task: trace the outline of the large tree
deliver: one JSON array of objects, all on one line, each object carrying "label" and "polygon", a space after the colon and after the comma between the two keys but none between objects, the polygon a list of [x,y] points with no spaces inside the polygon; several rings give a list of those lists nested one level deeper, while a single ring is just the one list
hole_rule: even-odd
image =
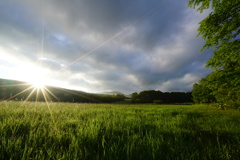
[{"label": "large tree", "polygon": [[207,77],[205,78],[203,78],[199,83],[195,83],[193,86],[192,94],[193,98],[193,101],[196,103],[211,103],[215,102],[215,96],[213,96],[213,91],[209,88],[207,84],[208,82],[207,78],[209,78]]},{"label": "large tree", "polygon": [[203,20],[199,24],[198,33],[199,31],[198,37],[200,34],[205,41],[205,45],[202,47],[202,51],[209,48],[213,48],[214,50],[213,55],[207,62],[206,68],[207,67],[213,68],[213,72],[208,76],[207,86],[212,90],[215,97],[218,103],[222,105],[239,107],[240,103],[240,38],[240,0],[189,0],[189,7],[196,8],[196,6],[198,11],[202,12],[206,9],[211,9],[211,13]]}]

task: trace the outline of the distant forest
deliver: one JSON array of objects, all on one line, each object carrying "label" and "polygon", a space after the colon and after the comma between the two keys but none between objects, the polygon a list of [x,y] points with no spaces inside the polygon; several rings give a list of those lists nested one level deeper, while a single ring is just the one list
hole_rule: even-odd
[{"label": "distant forest", "polygon": [[165,104],[182,103],[191,103],[193,102],[191,92],[164,92],[152,90],[145,90],[147,91],[143,91],[138,94],[136,92],[131,95],[132,103],[152,103],[161,104],[161,103]]},{"label": "distant forest", "polygon": [[131,100],[131,103],[153,103],[157,104],[166,103],[170,104],[177,103],[192,103],[192,97],[191,92],[164,92],[152,90],[143,91],[139,93],[133,92],[130,97],[120,93],[114,94],[100,94],[88,93],[80,91],[72,90],[56,87],[51,86],[47,86],[43,91],[43,92],[39,89],[35,88],[29,84],[20,81],[0,79],[0,100],[7,100],[26,101],[24,100],[31,101],[45,101],[45,100],[57,102],[62,102],[85,103],[112,103],[119,102],[123,101],[127,99]]}]

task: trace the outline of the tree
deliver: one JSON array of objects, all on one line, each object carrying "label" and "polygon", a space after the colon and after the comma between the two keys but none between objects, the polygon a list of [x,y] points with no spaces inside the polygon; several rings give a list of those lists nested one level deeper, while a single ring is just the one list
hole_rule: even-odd
[{"label": "tree", "polygon": [[206,80],[206,78],[202,79],[199,83],[195,83],[193,86],[192,94],[193,98],[193,101],[196,103],[210,103],[215,102],[215,97],[213,95],[213,91],[204,83],[208,82]]},{"label": "tree", "polygon": [[138,94],[139,93],[135,92],[131,94],[131,99],[132,103],[136,103],[139,102],[138,95]]},{"label": "tree", "polygon": [[240,73],[237,73],[233,71],[223,70],[217,70],[219,71],[215,71],[208,76],[207,79],[205,86],[206,85],[212,92],[212,96],[213,94],[218,103],[220,108],[239,108],[240,104],[240,81],[239,77]]},{"label": "tree", "polygon": [[239,91],[240,81],[240,36],[240,0],[189,0],[189,7],[195,8],[198,7],[197,11],[203,12],[203,10],[207,9],[212,8],[212,12],[203,20],[199,23],[200,25],[198,29],[199,34],[205,41],[205,45],[203,46],[201,51],[210,48],[214,49],[213,55],[207,62],[206,67],[212,68],[213,72],[209,76],[205,84],[209,88],[213,90],[213,94],[219,104],[223,104],[228,107],[233,105],[236,106],[240,106],[240,95]]},{"label": "tree", "polygon": [[114,96],[114,97],[116,101],[122,101],[126,98],[124,94],[121,94],[119,93]]},{"label": "tree", "polygon": [[162,100],[162,95],[164,94],[160,91],[150,90],[144,90],[146,91],[141,91],[138,96],[138,99],[139,97],[141,103],[153,103],[154,100]]},{"label": "tree", "polygon": [[210,67],[214,69],[220,69],[224,66],[228,66],[228,64],[234,62],[239,64],[240,61],[239,56],[240,42],[239,38],[240,30],[240,0],[211,0],[213,1],[207,0],[189,0],[189,6],[194,8],[198,6],[198,11],[203,12],[203,10],[210,8],[212,6],[213,11],[203,20],[199,23],[200,25],[198,29],[199,34],[197,36],[202,35],[202,38],[206,40],[205,44],[202,48],[202,50],[213,47],[215,49],[213,57],[208,61],[207,67]]}]

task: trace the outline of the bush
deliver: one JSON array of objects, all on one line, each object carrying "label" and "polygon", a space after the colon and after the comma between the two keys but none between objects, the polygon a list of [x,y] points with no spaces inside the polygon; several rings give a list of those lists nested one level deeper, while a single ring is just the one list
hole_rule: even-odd
[{"label": "bush", "polygon": [[156,104],[161,104],[162,102],[162,100],[154,100],[153,103]]}]

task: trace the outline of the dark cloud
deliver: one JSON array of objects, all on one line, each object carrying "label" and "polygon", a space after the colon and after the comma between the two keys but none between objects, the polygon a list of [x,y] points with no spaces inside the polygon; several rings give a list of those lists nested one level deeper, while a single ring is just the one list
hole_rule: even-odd
[{"label": "dark cloud", "polygon": [[[126,93],[148,89],[158,89],[164,91],[187,91],[191,90],[192,84],[209,73],[210,69],[205,69],[204,65],[206,61],[211,55],[211,50],[199,55],[199,51],[204,42],[200,38],[196,38],[197,32],[198,22],[207,15],[200,15],[191,9],[187,8],[187,0],[177,3],[173,0],[164,1],[150,0],[133,0],[129,1],[125,0],[118,1],[106,0],[101,1],[89,0],[58,0],[40,1],[24,0],[20,1],[8,0],[0,0],[0,44],[1,42],[0,51],[2,53],[1,66],[0,73],[6,77],[14,77],[14,66],[33,65],[44,68],[47,70],[53,80],[55,80],[64,87],[80,89],[93,92],[114,91],[118,91]],[[6,75],[6,69],[9,69],[9,74]]]}]

